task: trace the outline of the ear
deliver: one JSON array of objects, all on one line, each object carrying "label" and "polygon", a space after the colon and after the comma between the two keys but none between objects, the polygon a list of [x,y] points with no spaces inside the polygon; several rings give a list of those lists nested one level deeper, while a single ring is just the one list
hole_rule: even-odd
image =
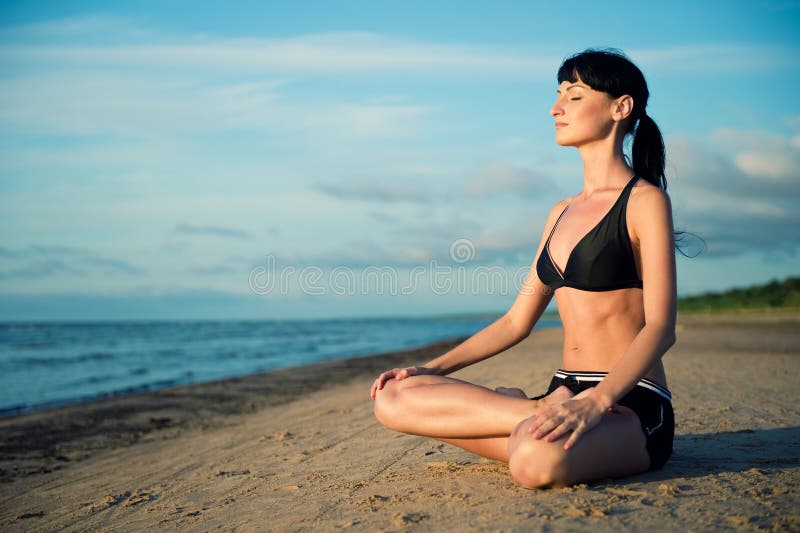
[{"label": "ear", "polygon": [[620,122],[629,117],[633,110],[634,104],[633,98],[629,95],[624,95],[612,101],[612,119],[617,122]]}]

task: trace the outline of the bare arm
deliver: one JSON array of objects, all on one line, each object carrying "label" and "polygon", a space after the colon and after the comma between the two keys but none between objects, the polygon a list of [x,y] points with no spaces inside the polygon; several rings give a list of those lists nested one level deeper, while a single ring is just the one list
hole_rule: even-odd
[{"label": "bare arm", "polygon": [[427,369],[438,375],[446,375],[493,356],[515,345],[527,336],[522,334],[515,326],[509,315],[505,314],[494,322],[448,352],[423,365]]},{"label": "bare arm", "polygon": [[677,310],[677,299],[673,227],[669,197],[661,190],[648,187],[639,193],[632,204],[631,217],[632,229],[640,244],[645,324],[617,363],[602,382],[596,388],[594,394],[604,407],[609,407],[632,389],[675,342],[675,326]]}]

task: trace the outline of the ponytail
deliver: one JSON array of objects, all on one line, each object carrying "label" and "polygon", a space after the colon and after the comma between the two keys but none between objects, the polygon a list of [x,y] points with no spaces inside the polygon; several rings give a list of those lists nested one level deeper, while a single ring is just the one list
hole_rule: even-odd
[{"label": "ponytail", "polygon": [[653,119],[642,111],[635,132],[632,147],[632,165],[635,173],[665,191],[667,187],[665,175],[665,145],[660,131]]},{"label": "ponytail", "polygon": [[[645,179],[665,191],[667,187],[665,175],[665,147],[661,133],[655,121],[644,112],[642,112],[635,130],[632,148],[632,164],[635,174]],[[697,235],[684,231],[674,231],[674,246],[683,255],[687,257],[695,257],[705,250],[705,241]],[[685,250],[695,250],[694,253]]]}]

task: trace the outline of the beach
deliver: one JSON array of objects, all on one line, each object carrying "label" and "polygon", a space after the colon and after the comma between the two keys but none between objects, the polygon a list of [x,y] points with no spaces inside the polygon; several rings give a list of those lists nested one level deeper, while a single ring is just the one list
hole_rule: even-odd
[{"label": "beach", "polygon": [[[4,531],[139,531],[156,529],[262,531],[334,530],[393,531],[485,530],[489,531],[662,529],[687,530],[800,530],[800,357],[800,316],[795,314],[679,316],[677,342],[664,359],[677,417],[674,455],[663,469],[635,476],[558,489],[526,490],[515,484],[505,465],[429,439],[395,433],[382,427],[374,418],[368,388],[380,370],[427,361],[453,346],[456,340],[415,350],[321,363],[292,369],[121,397],[0,420],[0,524]],[[453,375],[488,386],[520,386],[530,395],[543,393],[560,361],[562,329],[538,329],[525,341],[495,357]]]}]

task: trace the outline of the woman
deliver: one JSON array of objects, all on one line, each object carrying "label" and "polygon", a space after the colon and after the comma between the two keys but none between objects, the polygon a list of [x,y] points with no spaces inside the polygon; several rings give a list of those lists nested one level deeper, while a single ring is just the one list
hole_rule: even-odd
[{"label": "woman", "polygon": [[[421,366],[385,371],[375,380],[371,390],[377,420],[391,429],[445,441],[488,458],[508,462],[512,476],[524,487],[560,486],[634,474],[662,467],[672,452],[674,418],[661,357],[675,341],[676,285],[673,224],[664,175],[664,145],[658,126],[645,112],[649,93],[642,72],[619,51],[588,50],[566,59],[559,69],[557,98],[550,112],[555,121],[557,144],[577,147],[584,163],[583,191],[554,205],[548,217],[533,265],[516,300],[505,315],[452,350]],[[530,399],[518,388],[489,389],[445,375],[499,353],[527,337],[555,293],[565,337],[562,364],[545,395]],[[633,134],[632,166],[623,151],[623,140]]]}]

